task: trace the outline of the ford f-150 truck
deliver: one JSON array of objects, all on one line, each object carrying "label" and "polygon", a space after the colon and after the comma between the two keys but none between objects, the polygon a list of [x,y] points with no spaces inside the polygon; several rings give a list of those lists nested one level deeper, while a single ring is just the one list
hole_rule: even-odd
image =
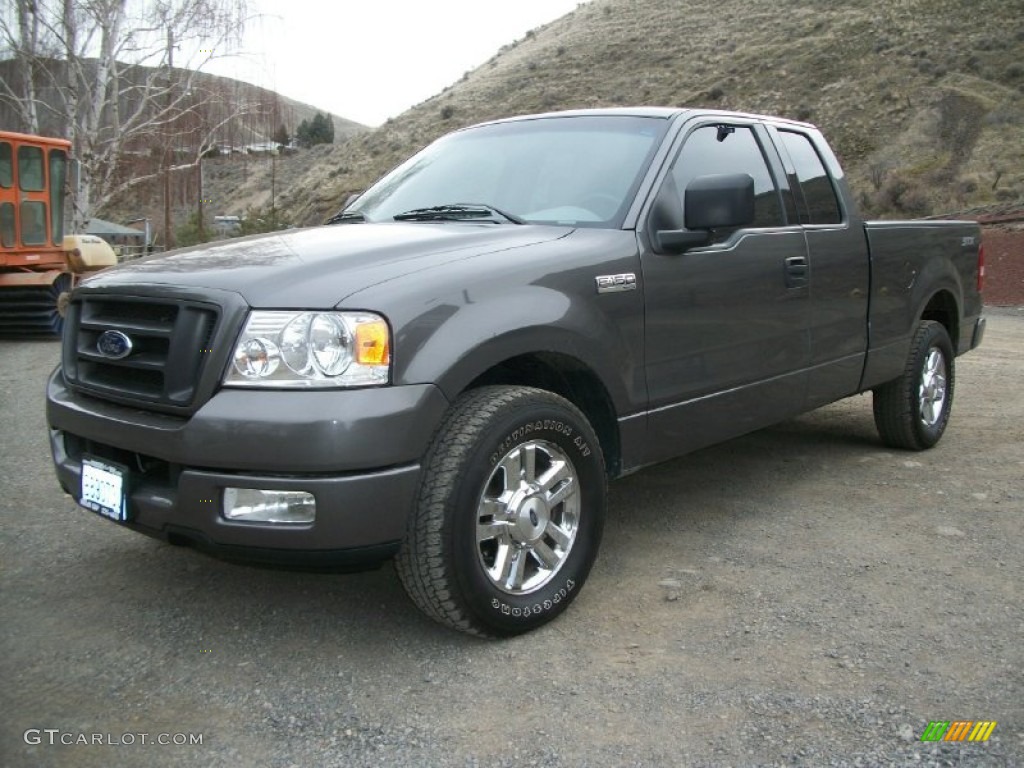
[{"label": "ford f-150 truck", "polygon": [[580,591],[599,550],[608,480],[861,392],[873,391],[874,419],[883,443],[912,451],[933,447],[946,429],[954,396],[954,359],[981,343],[983,258],[978,227],[968,222],[865,222],[859,218],[839,164],[819,131],[807,124],[769,117],[704,110],[637,108],[563,112],[488,122],[444,136],[382,178],[324,226],[201,246],[114,268],[85,282],[74,293],[67,313],[61,364],[48,381],[47,414],[58,481],[80,504],[139,532],[227,557],[314,567],[359,566],[394,558],[405,589],[424,613],[456,629],[493,637],[525,632],[558,616]]}]

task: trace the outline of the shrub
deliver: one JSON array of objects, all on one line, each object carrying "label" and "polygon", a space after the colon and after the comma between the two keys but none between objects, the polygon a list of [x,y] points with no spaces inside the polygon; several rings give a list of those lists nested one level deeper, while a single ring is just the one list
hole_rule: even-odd
[{"label": "shrub", "polygon": [[989,125],[1017,125],[1024,120],[1024,112],[1010,105],[1004,104],[989,112],[985,117],[984,122]]},{"label": "shrub", "polygon": [[210,226],[207,225],[201,226],[200,217],[197,211],[189,216],[183,224],[175,229],[175,242],[178,247],[185,247],[202,243],[212,240],[215,234]]},{"label": "shrub", "polygon": [[257,208],[250,206],[243,217],[237,235],[242,236],[276,231],[287,228],[287,224],[282,220],[277,209],[269,207],[263,208]]},{"label": "shrub", "polygon": [[921,182],[909,178],[903,174],[893,172],[883,185],[876,197],[879,209],[887,211],[893,211],[910,216],[922,216],[929,213],[931,206],[926,192]]}]

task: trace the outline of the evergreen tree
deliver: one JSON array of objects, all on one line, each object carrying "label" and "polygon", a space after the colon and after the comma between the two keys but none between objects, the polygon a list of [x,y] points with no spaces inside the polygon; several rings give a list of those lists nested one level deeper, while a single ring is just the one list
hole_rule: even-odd
[{"label": "evergreen tree", "polygon": [[276,131],[272,135],[272,141],[279,145],[286,146],[289,144],[290,140],[289,134],[284,124],[280,124]]},{"label": "evergreen tree", "polygon": [[318,143],[332,144],[334,140],[334,127],[333,122],[327,114],[318,112],[313,119],[312,124],[314,143]]},{"label": "evergreen tree", "polygon": [[303,120],[297,129],[296,137],[301,146],[308,147],[318,144],[332,144],[334,140],[334,125],[329,115],[317,112],[311,120]]},{"label": "evergreen tree", "polygon": [[309,120],[303,119],[299,125],[296,132],[296,138],[299,144],[303,147],[308,147],[312,145],[311,128]]},{"label": "evergreen tree", "polygon": [[203,226],[204,222],[201,222],[198,212],[191,214],[183,224],[176,228],[175,235],[175,242],[177,246],[184,247],[207,242],[213,238],[214,232],[211,227],[207,224]]}]

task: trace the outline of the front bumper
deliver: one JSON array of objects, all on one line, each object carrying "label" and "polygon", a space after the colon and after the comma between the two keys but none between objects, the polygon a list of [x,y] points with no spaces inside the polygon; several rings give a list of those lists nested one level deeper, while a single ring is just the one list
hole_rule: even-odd
[{"label": "front bumper", "polygon": [[[60,486],[76,499],[80,494],[82,457],[88,454],[129,467],[129,527],[162,540],[195,545],[217,556],[312,567],[376,561],[394,554],[403,535],[420,476],[419,461],[449,404],[438,389],[430,385],[324,392],[222,390],[188,419],[147,412],[84,396],[68,390],[58,368],[48,381],[47,408],[52,453]],[[305,491],[316,497],[316,520],[307,526],[229,521],[222,516],[223,491],[228,487]]]}]

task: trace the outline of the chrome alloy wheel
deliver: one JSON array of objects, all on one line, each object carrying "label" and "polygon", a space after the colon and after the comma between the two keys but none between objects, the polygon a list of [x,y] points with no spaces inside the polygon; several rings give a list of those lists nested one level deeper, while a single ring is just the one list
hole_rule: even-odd
[{"label": "chrome alloy wheel", "polygon": [[922,370],[919,388],[919,413],[923,424],[928,427],[934,426],[941,417],[946,398],[947,386],[947,367],[944,355],[938,348],[933,347],[929,351]]},{"label": "chrome alloy wheel", "polygon": [[522,595],[540,589],[552,579],[568,558],[579,528],[580,494],[575,467],[561,448],[551,442],[536,440],[517,445],[498,462],[486,483],[478,505],[477,520],[477,548],[479,560],[487,576],[496,587],[509,594]]}]

